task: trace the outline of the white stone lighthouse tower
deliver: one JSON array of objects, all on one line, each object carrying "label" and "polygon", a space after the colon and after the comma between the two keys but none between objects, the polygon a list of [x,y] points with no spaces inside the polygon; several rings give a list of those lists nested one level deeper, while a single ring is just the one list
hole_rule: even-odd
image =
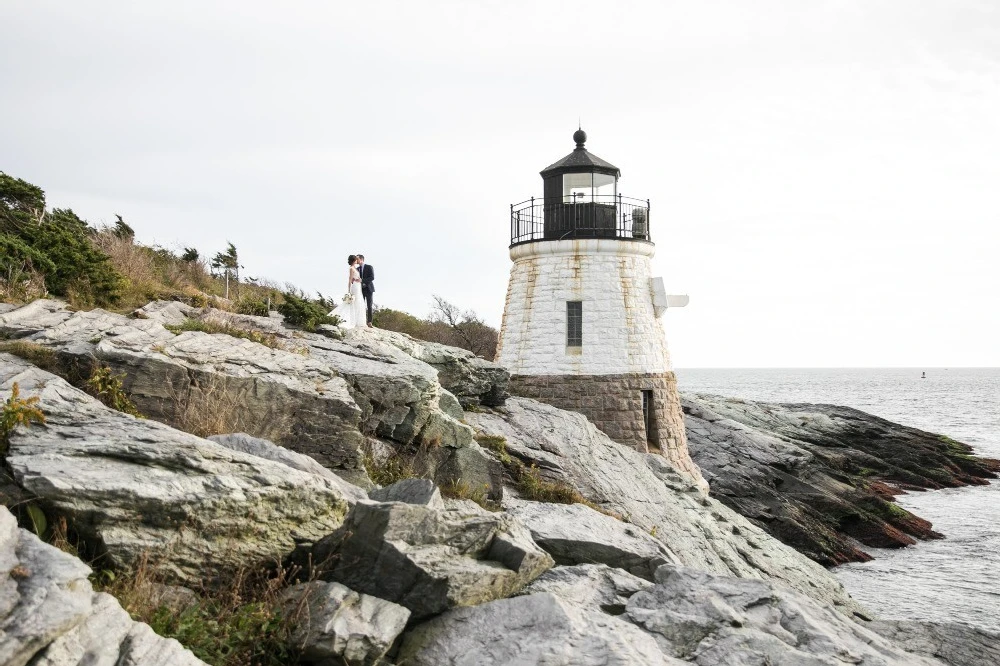
[{"label": "white stone lighthouse tower", "polygon": [[682,413],[663,328],[659,319],[669,306],[685,306],[688,297],[666,296],[661,279],[652,276],[651,259],[656,251],[651,236],[649,201],[627,198],[618,193],[619,168],[585,150],[586,133],[579,129],[573,136],[576,150],[542,171],[543,197],[512,205],[510,257],[513,262],[496,360],[512,373],[511,392],[583,414],[615,441],[644,452],[659,452],[703,485],[699,471],[688,456]]}]

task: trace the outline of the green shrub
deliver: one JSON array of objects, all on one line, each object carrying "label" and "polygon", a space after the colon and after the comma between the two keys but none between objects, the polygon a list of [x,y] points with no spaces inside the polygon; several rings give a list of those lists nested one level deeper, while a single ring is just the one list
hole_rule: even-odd
[{"label": "green shrub", "polygon": [[20,391],[19,384],[15,382],[12,386],[12,392],[0,411],[0,454],[6,454],[10,435],[19,424],[29,428],[32,423],[44,424],[45,416],[37,406],[40,398],[34,396],[24,399],[20,398]]},{"label": "green shrub", "polygon": [[168,577],[144,556],[131,571],[119,572],[105,570],[94,574],[91,578],[95,588],[113,595],[135,620],[146,622],[159,635],[177,640],[205,662],[219,666],[280,666],[299,663],[299,649],[291,640],[291,629],[303,610],[302,606],[284,609],[281,602],[281,593],[289,582],[291,572],[236,571],[226,587],[195,590],[195,595],[190,600],[164,599],[161,591]]},{"label": "green shrub", "polygon": [[317,326],[324,324],[337,325],[341,320],[335,316],[329,316],[328,312],[332,309],[332,304],[321,296],[318,300],[311,300],[302,295],[290,293],[283,294],[284,302],[276,308],[283,316],[286,324],[303,328],[310,331],[315,330]]},{"label": "green shrub", "polygon": [[268,299],[259,296],[251,295],[244,295],[235,302],[233,307],[233,311],[240,314],[267,317],[269,314],[269,306]]},{"label": "green shrub", "polygon": [[91,394],[107,406],[120,412],[140,418],[144,418],[122,387],[124,374],[115,375],[109,366],[96,365],[86,382],[84,388]]}]

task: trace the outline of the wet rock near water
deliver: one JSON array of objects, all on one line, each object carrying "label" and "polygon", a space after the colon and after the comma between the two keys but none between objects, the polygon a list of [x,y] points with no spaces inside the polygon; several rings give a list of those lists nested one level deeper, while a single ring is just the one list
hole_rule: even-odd
[{"label": "wet rock near water", "polygon": [[704,496],[697,484],[671,467],[662,456],[640,453],[614,443],[581,415],[522,398],[509,398],[504,408],[466,415],[469,423],[485,434],[504,438],[507,452],[525,465],[535,466],[541,479],[570,486],[588,500],[648,533],[655,532],[655,536],[682,564],[725,575],[778,581],[821,601],[834,603],[848,613],[855,611],[869,615],[854,602],[834,576],[819,565],[768,535],[760,528],[716,500]]},{"label": "wet rock near water", "polygon": [[903,426],[850,408],[825,405],[785,405],[711,396],[684,396],[682,400],[691,455],[710,483],[712,496],[824,566],[871,559],[862,546],[889,548],[915,544],[916,539],[939,538],[930,523],[891,503],[893,494],[905,489],[939,488],[985,483],[996,475],[1000,462],[972,456],[970,447],[934,434]]},{"label": "wet rock near water", "polygon": [[1000,635],[960,624],[956,624],[893,620],[885,620],[866,623],[866,627],[914,654],[936,658],[943,662],[952,666],[995,666],[1000,663]]}]

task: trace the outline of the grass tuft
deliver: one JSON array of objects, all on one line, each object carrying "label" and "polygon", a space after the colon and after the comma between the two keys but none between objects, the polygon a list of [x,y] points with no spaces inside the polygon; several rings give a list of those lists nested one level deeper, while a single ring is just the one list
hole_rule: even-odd
[{"label": "grass tuft", "polygon": [[284,347],[274,334],[252,329],[247,329],[232,325],[196,319],[187,319],[181,324],[164,326],[176,335],[186,331],[195,331],[213,334],[223,334],[238,338],[245,339],[258,343],[273,349],[284,349]]}]

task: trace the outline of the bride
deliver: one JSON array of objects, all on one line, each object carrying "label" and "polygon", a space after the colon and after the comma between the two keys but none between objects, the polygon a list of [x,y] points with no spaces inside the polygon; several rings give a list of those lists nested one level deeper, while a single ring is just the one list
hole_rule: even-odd
[{"label": "bride", "polygon": [[349,267],[347,292],[341,304],[336,307],[330,314],[337,316],[341,319],[339,326],[346,328],[366,328],[366,308],[361,289],[361,277],[357,268],[358,257],[352,254],[348,258]]}]

